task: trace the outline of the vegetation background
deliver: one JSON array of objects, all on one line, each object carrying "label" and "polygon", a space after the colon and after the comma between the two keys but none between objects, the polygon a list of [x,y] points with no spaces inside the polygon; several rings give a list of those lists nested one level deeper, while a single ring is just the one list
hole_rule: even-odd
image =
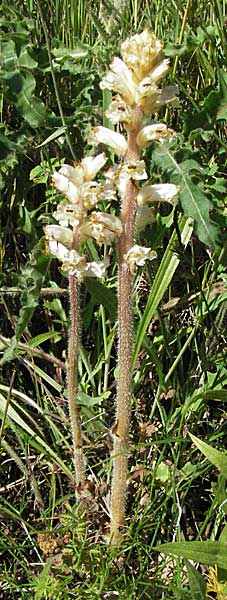
[{"label": "vegetation background", "polygon": [[[84,0],[15,0],[12,4],[3,0],[0,9],[1,54],[0,77],[0,187],[1,235],[0,258],[1,296],[1,358],[0,409],[2,416],[1,439],[1,548],[0,599],[66,600],[70,598],[173,599],[227,598],[224,583],[218,587],[217,571],[210,571],[210,583],[206,587],[207,567],[197,568],[199,562],[221,565],[209,554],[195,564],[155,552],[154,547],[164,542],[189,541],[217,541],[225,530],[226,500],[225,471],[218,472],[190,439],[188,431],[223,452],[226,442],[227,369],[226,360],[226,222],[227,18],[225,1],[139,0],[91,2]],[[135,283],[134,362],[128,513],[127,530],[121,549],[109,552],[107,545],[109,476],[111,468],[109,429],[113,421],[116,366],[116,262],[113,254],[110,277],[105,283],[85,281],[81,293],[81,343],[79,360],[80,396],[85,445],[96,495],[96,507],[91,522],[82,520],[75,507],[73,483],[72,456],[65,382],[65,352],[68,330],[67,281],[54,260],[44,254],[43,225],[50,221],[59,196],[51,185],[51,173],[64,162],[79,161],[87,150],[85,140],[91,125],[106,123],[104,112],[110,100],[109,92],[99,90],[99,82],[113,56],[119,54],[119,41],[145,28],[151,28],[165,44],[165,54],[171,58],[172,67],[168,80],[179,85],[179,106],[163,111],[162,117],[178,134],[168,146],[152,145],[145,156],[152,181],[169,181],[180,185],[180,204],[170,212],[161,206],[157,209],[153,226],[145,230],[143,240],[157,251],[158,259],[137,276]],[[185,230],[186,216],[194,219],[194,231],[188,244],[182,242],[181,232]],[[95,259],[95,248],[91,245],[87,249]]]}]

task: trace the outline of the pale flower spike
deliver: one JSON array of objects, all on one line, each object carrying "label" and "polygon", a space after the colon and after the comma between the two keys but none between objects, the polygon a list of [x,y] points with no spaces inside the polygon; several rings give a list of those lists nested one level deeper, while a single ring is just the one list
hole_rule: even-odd
[{"label": "pale flower spike", "polygon": [[[117,241],[118,249],[118,373],[115,425],[112,429],[113,441],[113,469],[110,508],[111,519],[110,530],[110,544],[119,544],[125,523],[127,488],[131,395],[133,344],[133,314],[132,310],[133,282],[136,268],[144,266],[146,260],[154,260],[158,255],[150,248],[135,243],[135,236],[155,220],[155,208],[151,204],[165,201],[175,205],[177,201],[178,187],[173,184],[162,184],[146,185],[140,189],[140,183],[149,178],[141,153],[153,141],[160,143],[173,138],[174,132],[164,123],[148,123],[148,115],[155,113],[166,103],[176,103],[177,86],[159,88],[159,83],[169,70],[169,60],[164,57],[162,43],[147,28],[141,34],[137,34],[125,40],[121,45],[121,58],[115,57],[100,84],[101,89],[108,89],[115,93],[106,113],[111,123],[119,126],[119,131],[100,126],[92,127],[88,143],[92,145],[106,144],[117,156],[119,160],[104,172],[105,184],[95,181],[97,174],[106,164],[107,158],[104,152],[92,157],[88,156],[73,166],[65,164],[52,176],[55,186],[66,197],[57,207],[53,214],[58,224],[45,226],[46,250],[62,262],[61,269],[69,275],[70,330],[67,365],[68,397],[74,452],[74,462],[76,478],[76,494],[85,487],[85,462],[83,452],[83,439],[79,417],[77,370],[79,339],[79,303],[78,284],[86,277],[104,277],[109,263],[108,259],[88,263],[85,253],[80,248],[90,237],[98,246],[102,244],[111,245]],[[104,213],[107,204],[121,200],[119,216],[112,214],[113,210]],[[98,209],[99,203],[103,204],[102,211]]]}]

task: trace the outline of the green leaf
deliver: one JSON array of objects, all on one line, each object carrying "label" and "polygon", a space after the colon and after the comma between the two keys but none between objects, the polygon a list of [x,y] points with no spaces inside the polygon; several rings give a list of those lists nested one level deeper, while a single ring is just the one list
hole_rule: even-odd
[{"label": "green leaf", "polygon": [[227,569],[227,543],[222,542],[218,541],[212,541],[207,541],[177,542],[172,543],[168,543],[157,546],[154,549],[159,552],[169,555],[173,555],[195,561],[202,564],[211,565],[216,565],[222,568]]},{"label": "green leaf", "polygon": [[[40,437],[35,430],[30,427],[27,423],[11,405],[9,405],[7,413],[7,419],[15,424],[29,435],[30,439],[30,444],[46,455],[51,457],[54,461],[71,480],[73,476],[69,468],[64,463],[54,450],[49,446],[45,440]],[[4,415],[6,400],[2,394],[0,394],[0,410]]]},{"label": "green leaf", "polygon": [[51,331],[53,332],[46,332],[38,335],[32,338],[27,342],[28,346],[30,346],[33,348],[34,348],[40,345],[46,341],[50,339],[53,339],[55,343],[61,339],[61,333],[59,332],[55,332]]},{"label": "green leaf", "polygon": [[38,65],[38,62],[34,60],[30,54],[31,51],[32,50],[27,47],[22,47],[21,51],[19,56],[18,63],[21,68],[31,69],[31,70],[35,69]]},{"label": "green leaf", "polygon": [[111,320],[115,319],[117,311],[117,300],[116,293],[105,285],[97,280],[93,280],[85,279],[84,284],[91,296],[91,298],[94,304],[102,304],[107,310],[110,316]]},{"label": "green leaf", "polygon": [[34,93],[36,85],[36,81],[31,72],[27,71],[21,72],[18,70],[5,74],[4,79],[9,87],[9,99],[15,106],[20,115],[33,127],[37,127],[41,125],[45,125],[47,120],[54,118],[54,113],[47,109],[42,101],[35,97]]},{"label": "green leaf", "polygon": [[105,391],[107,392],[105,392],[99,396],[95,397],[92,397],[85,393],[81,391],[80,391],[78,395],[79,397],[79,402],[80,404],[85,406],[90,407],[94,406],[98,404],[100,405],[102,401],[106,399],[110,396],[111,392]]},{"label": "green leaf", "polygon": [[65,58],[69,58],[71,60],[79,60],[82,58],[87,56],[89,51],[89,47],[82,44],[77,44],[77,46],[72,49],[64,46],[61,46],[52,50],[52,53],[55,58],[56,61],[60,62],[65,60]]},{"label": "green leaf", "polygon": [[213,246],[217,244],[219,240],[219,231],[217,226],[210,220],[209,211],[212,207],[211,203],[199,185],[194,183],[189,174],[192,170],[201,170],[200,164],[196,167],[196,161],[189,160],[178,162],[177,158],[173,152],[164,144],[156,144],[152,156],[154,163],[169,174],[172,181],[180,186],[179,197],[185,216],[193,218],[195,231],[200,240],[208,246]]},{"label": "green leaf", "polygon": [[189,561],[185,561],[187,570],[190,590],[192,597],[191,595],[191,600],[205,600],[206,598],[206,589],[207,585],[205,580],[200,573]]},{"label": "green leaf", "polygon": [[193,442],[197,447],[206,457],[209,461],[219,469],[221,474],[227,479],[227,455],[224,453],[219,451],[202,441],[200,439],[193,435],[189,433],[190,436]]},{"label": "green leaf", "polygon": [[219,70],[219,89],[211,91],[205,100],[205,107],[209,115],[212,119],[219,120],[227,120],[227,74],[223,70]]},{"label": "green leaf", "polygon": [[[224,569],[219,567],[218,570],[218,581],[225,582],[227,581],[227,569]],[[227,544],[227,525],[225,525],[222,531],[220,536],[219,541],[223,543],[223,542]]]},{"label": "green leaf", "polygon": [[[35,147],[38,148],[42,147],[46,145],[52,141],[63,135],[67,129],[66,126],[62,126],[58,128],[50,135],[40,144]],[[33,173],[34,171],[36,169],[33,169]],[[30,173],[30,177],[31,179],[31,175]]]}]

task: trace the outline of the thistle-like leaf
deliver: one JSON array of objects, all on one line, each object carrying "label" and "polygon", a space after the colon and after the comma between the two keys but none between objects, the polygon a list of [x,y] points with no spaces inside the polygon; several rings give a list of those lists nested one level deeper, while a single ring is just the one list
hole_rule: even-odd
[{"label": "thistle-like leaf", "polygon": [[169,175],[172,182],[180,186],[179,196],[184,215],[192,218],[194,222],[194,230],[199,239],[205,244],[212,247],[218,244],[219,238],[219,231],[217,225],[211,221],[209,213],[212,205],[209,199],[203,190],[202,183],[195,183],[190,173],[201,172],[202,168],[194,159],[189,159],[178,162],[176,154],[165,145],[157,144],[155,147],[152,157],[154,163]]}]

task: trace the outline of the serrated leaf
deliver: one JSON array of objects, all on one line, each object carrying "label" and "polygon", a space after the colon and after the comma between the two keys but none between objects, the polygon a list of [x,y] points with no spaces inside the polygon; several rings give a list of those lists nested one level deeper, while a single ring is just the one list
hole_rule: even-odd
[{"label": "serrated leaf", "polygon": [[36,85],[36,80],[30,71],[26,71],[22,72],[16,69],[16,71],[4,74],[3,80],[8,84],[10,100],[14,105],[19,113],[31,126],[36,127],[46,124],[46,121],[53,118],[55,114],[46,108],[43,102],[34,96],[34,93]]},{"label": "serrated leaf", "polygon": [[[208,198],[199,186],[195,184],[189,174],[191,170],[195,170],[195,165],[196,161],[193,160],[178,162],[175,155],[166,145],[156,144],[152,157],[155,164],[170,175],[172,181],[180,186],[179,197],[185,216],[193,218],[195,231],[200,240],[208,246],[213,246],[218,243],[219,233],[218,227],[210,220],[209,211],[212,207]],[[202,169],[199,165],[198,170]]]},{"label": "serrated leaf", "polygon": [[226,569],[227,567],[227,543],[222,542],[218,541],[194,541],[190,542],[176,542],[163,544],[156,547],[154,549],[161,553],[169,555],[173,555],[195,561],[202,564],[211,565],[217,565],[218,567]]},{"label": "serrated leaf", "polygon": [[195,436],[189,433],[190,436],[193,442],[197,447],[206,457],[209,461],[219,469],[221,474],[227,479],[227,455],[224,453],[218,450],[207,444]]},{"label": "serrated leaf", "polygon": [[22,47],[21,51],[19,56],[18,63],[21,68],[31,69],[31,70],[36,68],[38,66],[38,62],[33,59],[29,52],[29,51],[28,47]]}]

